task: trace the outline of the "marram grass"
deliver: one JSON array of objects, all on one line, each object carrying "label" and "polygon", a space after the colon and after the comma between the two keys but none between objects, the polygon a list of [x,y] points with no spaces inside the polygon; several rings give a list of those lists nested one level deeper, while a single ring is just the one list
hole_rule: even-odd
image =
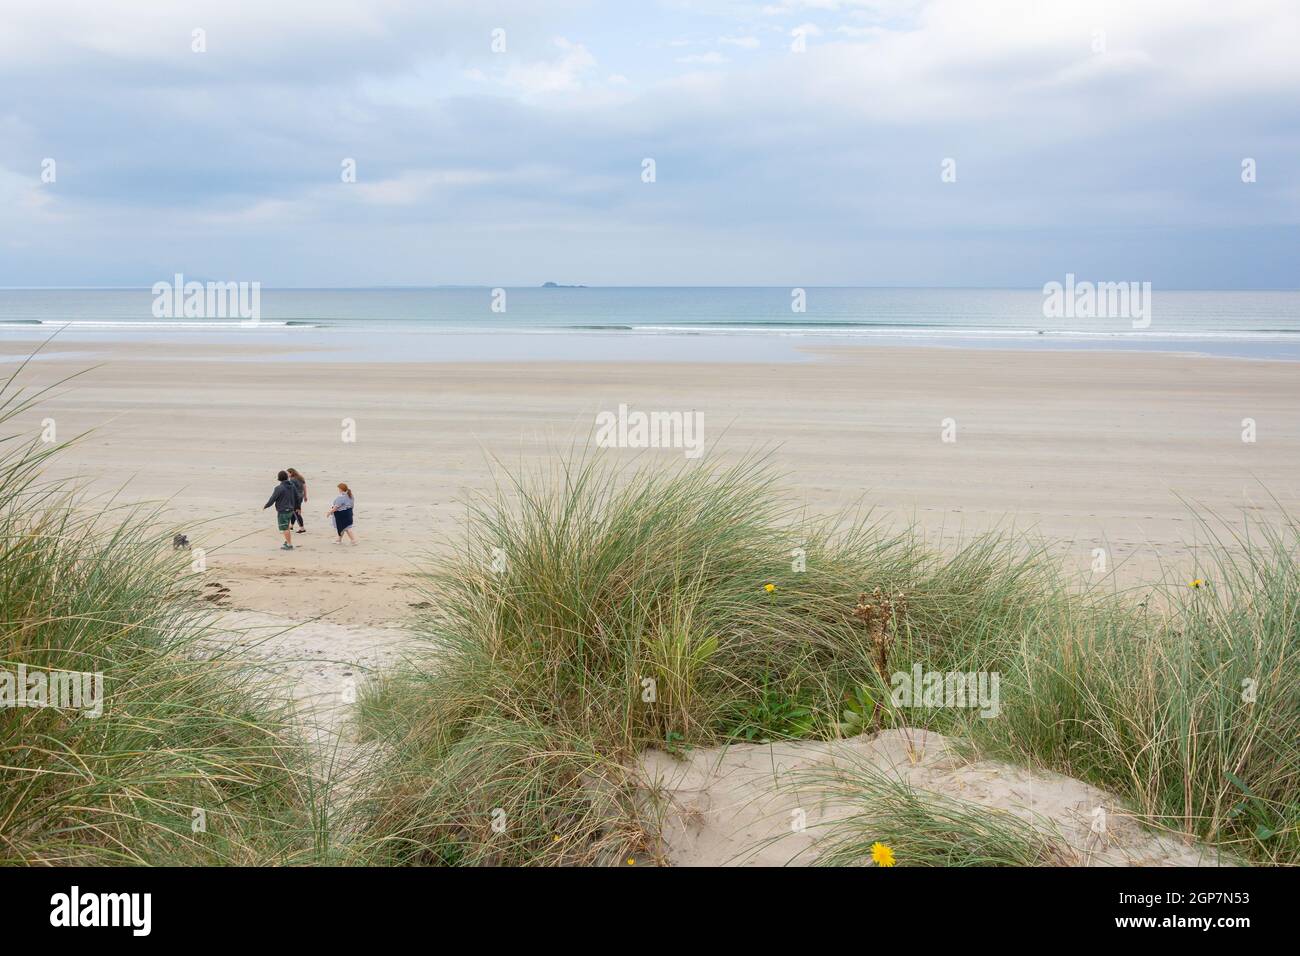
[{"label": "marram grass", "polygon": [[[311,771],[286,710],[274,702],[249,671],[195,647],[206,622],[189,609],[182,594],[187,564],[172,554],[151,514],[108,506],[96,517],[86,509],[95,503],[41,477],[41,467],[56,448],[12,437],[0,443],[0,670],[102,672],[102,716],[63,709],[14,706],[0,708],[0,863],[15,865],[134,865],[273,864],[320,861],[329,857],[321,802],[322,784]],[[19,395],[10,381],[0,393],[0,426],[11,424],[40,397]]]},{"label": "marram grass", "polygon": [[[865,765],[849,765],[818,772],[797,773],[794,786],[854,804],[859,808],[846,817],[821,825],[826,834],[815,846],[813,862],[821,866],[860,866],[885,859],[892,866],[925,867],[1067,866],[1075,857],[1066,844],[1046,827],[1040,828],[1008,812],[993,810],[918,789]],[[887,854],[876,850],[880,846],[889,848]]]},{"label": "marram grass", "polygon": [[[905,724],[926,726],[1011,760],[1073,774],[1119,794],[1149,821],[1264,863],[1300,863],[1300,592],[1294,526],[1217,552],[1200,574],[1204,587],[1170,586],[1145,598],[1071,586],[1045,550],[1010,536],[984,536],[949,554],[929,549],[915,533],[892,534],[866,519],[809,520],[780,491],[764,461],[751,459],[730,467],[618,470],[581,458],[517,477],[473,504],[460,552],[436,561],[428,579],[427,659],[376,681],[361,700],[362,723],[385,755],[359,805],[359,844],[379,862],[553,864],[607,862],[656,843],[639,812],[628,767],[642,748],[669,750],[773,738],[821,737]],[[901,710],[889,702],[889,675],[919,663],[927,670],[1000,673],[1000,716],[982,719],[969,710]],[[968,857],[988,862],[1051,863],[1054,852],[1018,830],[1020,844],[1001,853],[980,843]],[[864,626],[863,594],[898,597],[884,628]]]}]

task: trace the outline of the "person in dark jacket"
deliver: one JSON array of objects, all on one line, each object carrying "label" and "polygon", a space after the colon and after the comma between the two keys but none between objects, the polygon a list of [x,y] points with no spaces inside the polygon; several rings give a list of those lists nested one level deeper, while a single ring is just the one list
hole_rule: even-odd
[{"label": "person in dark jacket", "polygon": [[295,485],[298,495],[299,506],[295,512],[294,518],[298,526],[297,533],[304,533],[306,529],[303,517],[302,506],[308,501],[305,477],[294,468],[290,467],[286,470],[290,481]]},{"label": "person in dark jacket", "polygon": [[284,541],[281,550],[292,550],[292,525],[295,511],[301,506],[297,487],[290,479],[286,471],[280,471],[277,476],[278,484],[264,508],[275,506],[277,515],[277,528],[283,533]]}]

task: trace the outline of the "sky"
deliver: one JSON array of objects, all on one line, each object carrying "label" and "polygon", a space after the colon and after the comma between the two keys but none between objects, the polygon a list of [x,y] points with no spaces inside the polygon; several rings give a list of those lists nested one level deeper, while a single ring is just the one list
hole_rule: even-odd
[{"label": "sky", "polygon": [[0,286],[147,286],[175,275],[278,287],[478,285],[837,285],[1039,287],[1068,273],[1096,281],[1151,281],[1156,288],[1300,288],[1300,4],[1293,0],[695,0],[586,3],[566,0],[274,0],[0,0]]}]

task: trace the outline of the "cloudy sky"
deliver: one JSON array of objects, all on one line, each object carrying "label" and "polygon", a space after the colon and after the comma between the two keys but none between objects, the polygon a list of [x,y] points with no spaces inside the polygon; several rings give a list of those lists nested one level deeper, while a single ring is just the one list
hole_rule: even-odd
[{"label": "cloudy sky", "polygon": [[[1160,288],[1300,288],[1300,4],[1293,0],[660,0],[583,3],[560,0],[190,0],[6,0],[0,8],[0,286],[145,286],[174,274],[288,286],[582,283],[621,285],[912,285],[1037,287],[1070,271],[1085,279],[1150,281]],[[355,161],[356,182],[343,182],[345,161]],[[643,182],[644,160],[654,160],[654,182]],[[1258,181],[1241,181],[1248,158]]]}]

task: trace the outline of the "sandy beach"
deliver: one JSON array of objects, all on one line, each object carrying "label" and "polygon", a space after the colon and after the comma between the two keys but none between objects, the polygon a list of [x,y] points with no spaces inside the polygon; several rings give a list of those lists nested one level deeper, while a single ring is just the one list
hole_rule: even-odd
[{"label": "sandy beach", "polygon": [[[1300,380],[1294,364],[1148,353],[972,351],[942,349],[822,349],[807,363],[740,364],[660,363],[365,364],[239,361],[260,355],[237,346],[189,353],[181,348],[76,345],[75,358],[53,354],[29,366],[21,380],[32,387],[90,368],[42,400],[21,421],[35,435],[53,417],[61,440],[91,430],[53,465],[57,474],[83,476],[96,492],[126,500],[166,500],[168,517],[206,552],[210,579],[222,588],[218,606],[368,628],[400,624],[419,601],[415,577],[455,535],[466,494],[492,486],[494,458],[508,467],[540,463],[568,448],[590,446],[595,415],[623,403],[633,409],[702,412],[707,463],[766,448],[794,494],[819,514],[863,504],[895,526],[914,520],[945,548],[988,528],[1012,526],[1050,538],[1065,565],[1088,578],[1100,547],[1124,585],[1150,580],[1164,567],[1191,574],[1199,529],[1186,503],[1192,501],[1230,520],[1276,521],[1280,508],[1296,508],[1300,465]],[[272,513],[262,510],[278,469],[291,464],[309,477],[308,530],[293,553],[279,552]],[[338,480],[356,489],[359,546],[337,545],[324,513]],[[681,449],[592,449],[625,460],[682,461]],[[1256,442],[1241,440],[1246,417],[1256,422]],[[942,441],[944,418],[955,424],[955,441]],[[343,441],[346,418],[355,423],[355,441]]]},{"label": "sandy beach", "polygon": [[[91,927],[192,938],[196,900],[241,899],[227,935],[337,939],[336,920],[301,919],[326,892],[386,926],[420,925],[430,900],[498,900],[440,869],[501,868],[513,900],[538,868],[881,867],[861,875],[891,928],[981,922],[1010,896],[984,868],[1034,868],[1010,893],[1013,930],[1053,937],[1068,899],[1070,935],[1138,928],[1241,929],[1270,922],[1271,870],[1300,866],[1300,144],[1295,132],[1300,5],[822,0],[708,4],[76,3],[5,11],[0,60],[10,98],[0,122],[0,732],[0,869],[27,868],[6,898],[19,930]],[[891,867],[978,871],[929,891]],[[375,868],[419,869],[412,879],[375,878]]]}]

